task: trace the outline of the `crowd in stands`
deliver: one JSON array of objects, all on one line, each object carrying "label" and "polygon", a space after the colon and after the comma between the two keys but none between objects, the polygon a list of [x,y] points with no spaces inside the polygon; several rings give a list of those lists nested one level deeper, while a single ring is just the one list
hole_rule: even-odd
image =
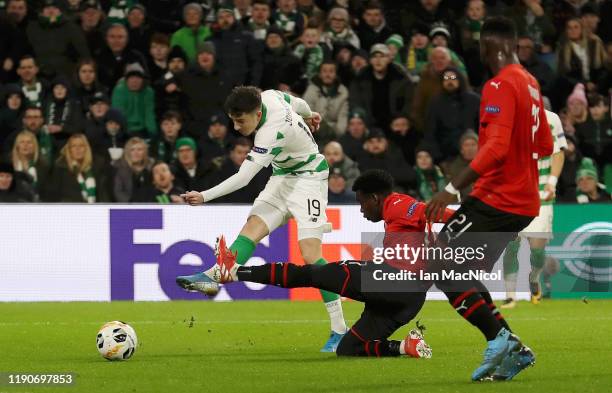
[{"label": "crowd in stands", "polygon": [[[548,107],[560,115],[568,142],[563,171],[558,181],[557,200],[569,202],[609,202],[612,183],[612,125],[610,107],[612,80],[612,23],[612,1],[554,0],[200,0],[0,0],[0,202],[122,202],[183,203],[179,195],[187,190],[204,190],[235,174],[252,147],[252,139],[238,135],[223,110],[224,99],[235,85],[253,85],[302,97],[324,117],[315,139],[330,165],[329,203],[354,203],[351,186],[361,171],[374,168],[390,171],[398,189],[426,202],[469,163],[478,152],[480,89],[490,75],[479,60],[480,30],[487,16],[503,14],[513,19],[519,31],[518,57],[522,65],[538,79]],[[247,188],[214,201],[224,203],[251,203],[265,184],[271,170],[262,170]]]}]

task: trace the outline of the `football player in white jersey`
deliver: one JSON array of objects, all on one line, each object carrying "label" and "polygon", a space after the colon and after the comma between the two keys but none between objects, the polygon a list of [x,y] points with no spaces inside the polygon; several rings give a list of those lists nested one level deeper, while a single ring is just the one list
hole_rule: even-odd
[{"label": "football player in white jersey", "polygon": [[509,243],[504,253],[504,275],[506,287],[507,298],[501,306],[503,308],[514,308],[516,304],[516,288],[517,274],[519,269],[518,254],[522,238],[527,238],[530,248],[530,258],[531,270],[529,276],[529,281],[532,304],[538,304],[542,297],[540,277],[545,261],[545,246],[552,237],[553,223],[553,204],[555,200],[557,179],[563,169],[564,157],[563,149],[567,149],[567,143],[561,121],[558,115],[550,111],[546,110],[547,119],[553,139],[553,156],[543,157],[538,160],[539,180],[539,189],[541,204],[539,214],[519,235],[517,239]]},{"label": "football player in white jersey", "polygon": [[[229,249],[235,253],[237,264],[244,264],[252,255],[258,242],[292,217],[297,221],[299,246],[304,261],[309,264],[327,264],[322,255],[321,241],[323,233],[329,230],[326,215],[329,165],[319,150],[310,129],[317,130],[322,117],[311,109],[305,101],[276,90],[261,91],[253,86],[241,86],[234,89],[225,102],[225,110],[234,123],[234,128],[245,137],[255,133],[254,145],[238,172],[213,188],[200,192],[191,190],[182,196],[190,205],[198,205],[238,190],[247,185],[260,170],[272,164],[273,172],[265,188],[255,200],[246,223]],[[331,320],[331,335],[321,352],[334,352],[341,338],[347,330],[343,315],[340,297],[336,294],[320,291]],[[212,269],[189,276],[177,276],[177,283],[186,290],[203,292],[208,295],[215,295],[219,289],[217,281],[224,282],[223,278],[215,277],[216,270]]]}]

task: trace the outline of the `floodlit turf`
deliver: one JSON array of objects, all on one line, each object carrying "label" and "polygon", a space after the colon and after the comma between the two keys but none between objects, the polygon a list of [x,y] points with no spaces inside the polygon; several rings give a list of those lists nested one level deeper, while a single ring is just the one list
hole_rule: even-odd
[{"label": "floodlit turf", "polygon": [[[17,388],[0,386],[0,392],[229,392],[424,392],[595,392],[611,391],[612,378],[612,301],[593,301],[586,303],[579,301],[547,301],[537,307],[522,301],[516,309],[506,312],[513,328],[538,355],[536,366],[525,371],[513,381],[494,384],[469,382],[469,376],[480,360],[485,343],[479,332],[456,315],[446,302],[427,302],[419,318],[427,326],[426,337],[433,349],[433,358],[427,361],[404,358],[381,359],[363,358],[337,359],[335,355],[318,353],[329,332],[329,326],[322,304],[314,302],[236,302],[222,303],[202,302],[24,303],[0,303],[0,372],[74,372],[78,374],[76,386],[60,388],[37,387]],[[123,320],[135,327],[141,345],[132,359],[126,362],[109,362],[99,357],[95,345],[95,335],[102,322],[116,319]],[[360,314],[361,303],[345,303],[345,314],[351,322]],[[402,337],[409,330],[403,327],[395,336]]]}]

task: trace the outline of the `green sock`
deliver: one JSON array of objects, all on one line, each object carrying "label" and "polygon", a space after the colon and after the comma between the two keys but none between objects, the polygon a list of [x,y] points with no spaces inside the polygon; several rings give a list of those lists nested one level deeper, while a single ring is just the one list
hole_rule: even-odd
[{"label": "green sock", "polygon": [[518,259],[517,257],[520,246],[520,238],[510,242],[506,248],[503,260],[504,276],[511,274],[515,274],[519,271]]},{"label": "green sock", "polygon": [[247,237],[239,234],[235,240],[230,247],[230,251],[237,254],[236,263],[240,265],[244,265],[248,261],[252,255],[256,247],[256,245],[252,240]]},{"label": "green sock", "polygon": [[[324,302],[326,303],[334,301],[339,299],[340,297],[339,295],[334,293],[323,290],[320,290],[321,295]],[[314,265],[324,265],[328,263],[324,258],[321,258],[315,262]]]},{"label": "green sock", "polygon": [[540,273],[542,272],[545,261],[545,250],[543,249],[535,248],[531,250],[530,260],[531,266],[531,271],[529,277],[529,283],[538,283],[540,279]]},{"label": "green sock", "polygon": [[517,273],[519,269],[518,257],[518,253],[520,246],[520,238],[510,242],[506,248],[503,261],[505,285],[506,289],[507,298],[516,299],[516,291]]}]

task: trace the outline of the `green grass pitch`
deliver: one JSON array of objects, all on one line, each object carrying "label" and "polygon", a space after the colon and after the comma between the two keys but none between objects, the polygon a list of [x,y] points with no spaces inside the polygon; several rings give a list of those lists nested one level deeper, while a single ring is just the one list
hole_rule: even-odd
[{"label": "green grass pitch", "polygon": [[[471,383],[470,374],[480,361],[485,342],[476,329],[458,317],[445,301],[427,302],[418,319],[426,326],[426,338],[433,349],[433,359],[419,360],[407,358],[338,358],[318,352],[330,331],[323,305],[316,302],[250,301],[219,303],[205,302],[19,303],[0,303],[0,372],[76,372],[76,386],[59,388],[0,386],[0,392],[175,392],[458,392],[605,392],[612,386],[612,301],[596,300],[588,301],[559,300],[542,302],[538,307],[522,301],[516,309],[505,312],[513,328],[536,353],[537,363],[509,382]],[[132,359],[126,362],[108,362],[98,355],[95,345],[96,331],[104,321],[125,320],[135,328],[141,344]],[[345,314],[348,321],[354,321],[363,306],[356,302],[345,302]],[[405,326],[394,337],[402,338],[409,331]]]}]

